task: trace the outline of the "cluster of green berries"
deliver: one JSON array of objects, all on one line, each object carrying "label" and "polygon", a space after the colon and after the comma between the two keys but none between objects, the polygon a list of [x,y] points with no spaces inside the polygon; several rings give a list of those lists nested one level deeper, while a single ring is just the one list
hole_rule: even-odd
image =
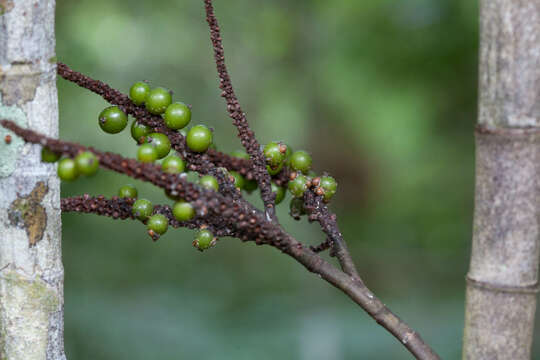
[{"label": "cluster of green berries", "polygon": [[96,155],[88,151],[82,151],[73,158],[65,158],[61,159],[61,154],[51,151],[48,147],[43,147],[41,153],[41,158],[43,162],[54,163],[58,161],[57,174],[60,179],[64,181],[75,181],[80,175],[91,176],[95,174],[99,167],[99,160]]},{"label": "cluster of green berries", "polygon": [[293,172],[288,185],[288,189],[295,198],[302,198],[306,190],[311,189],[318,195],[323,197],[324,201],[328,202],[335,194],[337,190],[337,182],[333,177],[325,175],[321,177],[305,175]]}]

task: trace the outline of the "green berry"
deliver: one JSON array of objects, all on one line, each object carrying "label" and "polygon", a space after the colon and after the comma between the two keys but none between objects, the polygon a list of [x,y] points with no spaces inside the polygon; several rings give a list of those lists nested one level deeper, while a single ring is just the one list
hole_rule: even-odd
[{"label": "green berry", "polygon": [[311,168],[312,163],[312,159],[311,156],[306,152],[301,150],[293,153],[290,159],[290,165],[293,170],[299,171],[305,173],[309,172]]},{"label": "green berry", "polygon": [[122,186],[118,191],[118,197],[123,198],[137,198],[138,194],[138,192],[136,188],[132,185],[130,184],[129,184]]},{"label": "green berry", "polygon": [[214,238],[213,233],[208,230],[204,229],[199,231],[196,235],[195,239],[194,244],[198,249],[202,251],[208,249],[213,246],[214,242]]},{"label": "green berry", "polygon": [[285,144],[276,142],[269,142],[264,148],[263,153],[265,157],[267,163],[272,169],[276,169],[278,167],[282,165],[286,158],[286,150],[287,148]]},{"label": "green berry", "polygon": [[156,214],[149,217],[147,223],[147,228],[152,231],[160,235],[164,234],[167,231],[168,227],[168,218],[161,214]]},{"label": "green berry", "polygon": [[324,192],[324,201],[328,201],[333,197],[337,190],[337,183],[336,181],[333,177],[329,176],[322,176],[320,182],[319,186]]},{"label": "green berry", "polygon": [[144,104],[150,92],[150,88],[148,84],[144,82],[140,81],[135,83],[131,86],[129,93],[129,97],[135,105],[141,106],[140,105]]},{"label": "green berry", "polygon": [[41,160],[42,162],[53,163],[59,160],[62,154],[54,152],[48,148],[47,147],[43,147],[41,153]]},{"label": "green berry", "polygon": [[215,177],[214,177],[210,175],[205,175],[200,178],[199,181],[200,186],[201,186],[206,189],[211,190],[218,191],[219,185]]},{"label": "green berry", "polygon": [[275,203],[276,205],[282,202],[285,197],[286,193],[285,188],[279,186],[272,182],[271,185],[271,190],[276,194],[275,199]]},{"label": "green berry", "polygon": [[151,89],[145,101],[145,105],[147,110],[151,113],[157,115],[164,113],[169,105],[170,105],[172,101],[172,97],[170,91],[166,89],[161,87],[156,87],[158,88]]},{"label": "green berry", "polygon": [[192,151],[197,152],[202,152],[206,151],[211,144],[212,144],[213,138],[212,132],[204,125],[196,125],[190,129],[186,137],[186,142],[188,146]]},{"label": "green berry", "polygon": [[234,179],[234,183],[237,188],[242,189],[243,189],[245,185],[245,181],[244,177],[237,172],[235,171],[229,171],[229,173]]},{"label": "green berry", "polygon": [[282,169],[283,168],[283,164],[280,164],[278,167],[274,168],[273,168],[268,165],[267,166],[267,170],[269,174],[273,176],[273,175],[277,175]]},{"label": "green berry", "polygon": [[158,159],[158,153],[156,149],[153,145],[149,144],[142,144],[144,145],[139,146],[137,153],[137,159],[142,162],[147,163],[151,163]]},{"label": "green berry", "polygon": [[164,114],[164,121],[166,126],[171,129],[180,129],[185,127],[190,122],[191,118],[191,109],[185,104],[181,102],[177,102],[169,105],[166,110]]},{"label": "green berry", "polygon": [[184,160],[179,157],[174,155],[171,155],[164,159],[161,166],[162,166],[162,171],[168,173],[174,174],[178,174],[184,172],[185,168],[185,164]]},{"label": "green berry", "polygon": [[98,118],[98,122],[102,130],[107,133],[114,134],[121,132],[127,125],[128,120],[127,116],[119,107],[115,106],[110,106],[105,109],[100,113]]},{"label": "green berry", "polygon": [[136,200],[132,207],[132,214],[140,220],[143,221],[145,220],[152,214],[153,210],[153,205],[149,200],[143,199],[140,199]]},{"label": "green berry", "polygon": [[286,158],[290,158],[293,152],[292,147],[286,144],[287,148],[286,153]]},{"label": "green berry", "polygon": [[242,150],[236,150],[232,152],[229,154],[233,157],[242,159],[247,160],[251,159],[250,158],[249,154]]},{"label": "green berry", "polygon": [[307,189],[307,184],[308,180],[305,176],[301,175],[297,175],[295,179],[288,182],[288,188],[291,193],[294,197],[302,197]]},{"label": "green berry", "polygon": [[69,158],[63,158],[58,164],[57,173],[59,178],[64,181],[72,181],[78,178],[79,174],[77,170],[77,166],[76,163],[73,159]]},{"label": "green berry", "polygon": [[302,198],[292,198],[290,204],[290,214],[294,219],[299,220],[301,215],[303,215],[306,213],[305,210],[303,200]]},{"label": "green berry", "polygon": [[249,193],[257,189],[258,185],[256,180],[252,179],[253,180],[245,180],[244,187],[243,189]]},{"label": "green berry", "polygon": [[75,158],[76,163],[78,172],[81,174],[88,176],[94,175],[97,171],[99,167],[99,161],[95,154],[89,151],[85,151],[78,154]]},{"label": "green berry", "polygon": [[193,207],[189,202],[179,201],[174,204],[172,211],[174,217],[179,221],[188,221],[192,219],[195,215],[195,211]]},{"label": "green berry", "polygon": [[145,137],[144,142],[150,144],[156,148],[157,152],[157,158],[159,159],[163,158],[168,155],[171,149],[171,144],[169,138],[165,134],[159,133],[152,133]]},{"label": "green berry", "polygon": [[134,140],[140,143],[144,142],[144,137],[151,133],[151,128],[135,120],[132,124],[131,129],[131,134]]}]

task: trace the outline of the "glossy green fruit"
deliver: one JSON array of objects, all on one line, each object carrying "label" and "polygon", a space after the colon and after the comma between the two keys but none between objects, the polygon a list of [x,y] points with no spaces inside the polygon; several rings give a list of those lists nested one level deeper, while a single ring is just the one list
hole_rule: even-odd
[{"label": "glossy green fruit", "polygon": [[149,217],[147,223],[147,228],[158,234],[162,235],[163,234],[167,231],[168,227],[168,218],[161,214],[156,214]]},{"label": "glossy green fruit", "polygon": [[185,163],[183,159],[177,156],[173,155],[170,155],[164,159],[161,166],[162,166],[162,171],[168,173],[174,174],[178,174],[184,172],[185,168]]},{"label": "glossy green fruit", "polygon": [[292,198],[290,204],[290,214],[294,219],[299,220],[301,216],[306,214],[305,210],[303,200],[302,198]]},{"label": "glossy green fruit", "polygon": [[128,119],[127,115],[117,106],[110,106],[105,109],[100,113],[98,118],[98,122],[102,130],[107,133],[114,134],[121,132],[127,125]]},{"label": "glossy green fruit", "polygon": [[185,104],[181,102],[176,102],[169,105],[166,110],[164,114],[164,121],[166,126],[171,129],[179,129],[183,128],[188,125],[191,119],[191,109]]},{"label": "glossy green fruit", "polygon": [[293,170],[298,171],[305,173],[309,172],[311,168],[312,164],[312,159],[310,155],[305,151],[300,150],[293,153],[290,159],[290,166]]},{"label": "glossy green fruit", "polygon": [[75,158],[76,163],[78,172],[83,175],[89,176],[94,175],[97,171],[99,167],[99,161],[95,154],[89,151],[85,151],[78,154]]},{"label": "glossy green fruit", "polygon": [[53,163],[59,160],[62,154],[54,152],[48,148],[47,147],[43,147],[41,153],[41,160],[42,162]]},{"label": "glossy green fruit", "polygon": [[137,198],[138,194],[137,190],[134,186],[130,184],[127,184],[118,189],[118,197],[123,198]]},{"label": "glossy green fruit", "polygon": [[131,129],[131,134],[134,140],[138,142],[139,143],[143,143],[144,141],[144,137],[151,133],[151,128],[135,120],[132,124]]},{"label": "glossy green fruit", "polygon": [[213,233],[208,230],[204,229],[199,231],[196,235],[195,239],[194,244],[200,251],[208,249],[213,246],[213,242],[214,238]]},{"label": "glossy green fruit", "polygon": [[283,167],[283,163],[278,166],[279,167],[273,168],[268,165],[267,166],[267,170],[270,175],[276,175],[281,171]]},{"label": "glossy green fruit", "polygon": [[204,125],[196,125],[189,130],[186,137],[186,141],[187,145],[192,151],[197,152],[202,152],[206,151],[211,144],[212,144],[213,138],[212,132]]},{"label": "glossy green fruit", "polygon": [[229,174],[233,176],[235,186],[240,189],[243,189],[245,185],[245,181],[244,177],[237,172],[235,171],[229,171]]},{"label": "glossy green fruit", "polygon": [[169,105],[171,104],[172,98],[171,94],[169,90],[161,87],[158,87],[151,89],[145,101],[145,105],[147,110],[151,113],[157,115],[164,113]]},{"label": "glossy green fruit", "polygon": [[171,144],[169,138],[165,134],[159,133],[151,133],[145,137],[144,143],[150,144],[156,148],[157,152],[157,158],[159,159],[163,158],[168,155],[171,149]]},{"label": "glossy green fruit", "polygon": [[216,178],[210,175],[205,175],[200,178],[199,181],[200,186],[201,186],[206,189],[211,190],[218,191],[219,186],[218,182]]},{"label": "glossy green fruit", "polygon": [[273,142],[269,142],[264,148],[263,153],[265,157],[267,163],[272,169],[276,169],[278,167],[282,165],[286,158],[286,147],[283,143]]},{"label": "glossy green fruit", "polygon": [[233,157],[242,159],[247,160],[251,159],[250,158],[249,154],[242,150],[236,150],[232,152],[229,154]]},{"label": "glossy green fruit", "polygon": [[179,201],[174,204],[172,211],[174,217],[179,221],[188,221],[194,218],[195,214],[195,211],[193,207],[189,202]]},{"label": "glossy green fruit", "polygon": [[335,179],[333,177],[329,176],[322,176],[320,182],[319,186],[324,192],[324,199],[325,201],[329,201],[335,194],[337,190],[337,183]]},{"label": "glossy green fruit", "polygon": [[257,189],[258,185],[257,181],[253,179],[251,180],[245,180],[244,186],[244,190],[250,193],[255,190]]},{"label": "glossy green fruit", "polygon": [[129,93],[129,96],[132,101],[135,105],[140,105],[144,104],[150,92],[150,87],[147,83],[140,81],[135,83],[131,86]]},{"label": "glossy green fruit", "polygon": [[279,186],[272,182],[271,185],[271,189],[276,195],[275,199],[275,203],[276,205],[282,202],[285,197],[286,193],[286,191],[284,187]]},{"label": "glossy green fruit", "polygon": [[307,190],[307,184],[308,180],[305,176],[301,175],[297,175],[295,179],[288,182],[288,188],[292,195],[299,198],[303,196],[305,191]]},{"label": "glossy green fruit", "polygon": [[158,159],[158,154],[156,149],[153,145],[149,144],[144,144],[140,146],[139,147],[137,153],[137,159],[142,162],[147,163],[151,163]]},{"label": "glossy green fruit", "polygon": [[152,215],[153,209],[153,205],[149,200],[143,199],[139,199],[137,200],[136,200],[132,207],[132,214],[137,218],[142,221],[146,220],[148,217]]},{"label": "glossy green fruit", "polygon": [[57,173],[59,178],[64,181],[72,181],[78,178],[79,174],[77,170],[77,166],[75,161],[73,159],[69,158],[65,158],[61,160],[60,160],[58,164]]}]

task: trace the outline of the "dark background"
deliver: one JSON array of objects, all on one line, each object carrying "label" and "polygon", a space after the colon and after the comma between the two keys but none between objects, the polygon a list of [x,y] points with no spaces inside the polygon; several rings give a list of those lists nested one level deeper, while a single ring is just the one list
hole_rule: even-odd
[{"label": "dark background", "polygon": [[[378,1],[328,0],[216,1],[216,12],[222,26],[228,65],[241,102],[261,143],[278,139],[313,152],[315,171],[328,171],[338,179],[340,189],[331,206],[339,215],[339,224],[366,283],[386,304],[419,331],[444,359],[460,359],[464,311],[464,282],[470,250],[474,181],[473,130],[476,116],[477,88],[477,3],[469,0],[384,0]],[[411,359],[405,349],[344,295],[274,249],[224,238],[215,249],[201,254],[191,246],[193,231],[174,229],[153,244],[141,223],[115,221],[90,215],[65,214],[63,244],[65,272],[66,349],[70,359],[88,359]],[[174,90],[174,99],[193,104],[193,124],[203,123],[215,128],[215,141],[222,152],[241,147],[219,94],[202,1],[185,0],[139,1],[59,0],[57,4],[57,53],[59,60],[126,93],[133,81],[145,80]],[[118,135],[106,135],[98,128],[97,115],[107,105],[101,98],[59,79],[61,137],[133,157],[137,148],[127,130]],[[85,193],[113,196],[124,183],[136,183],[140,195],[162,203],[170,203],[159,190],[120,175],[102,171],[94,178],[63,185],[63,196]],[[317,226],[289,219],[287,200],[279,208],[280,220],[300,240],[313,245],[325,239]],[[540,342],[535,343],[535,354],[540,357]]]}]

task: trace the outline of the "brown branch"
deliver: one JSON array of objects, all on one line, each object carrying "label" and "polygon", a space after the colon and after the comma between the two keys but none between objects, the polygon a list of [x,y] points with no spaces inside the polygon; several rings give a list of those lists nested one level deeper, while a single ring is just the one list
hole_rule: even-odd
[{"label": "brown branch", "polygon": [[271,178],[267,171],[265,158],[262,152],[261,147],[256,138],[254,132],[249,126],[246,116],[242,109],[232,86],[231,80],[226,67],[222,42],[219,25],[214,13],[213,5],[211,0],[204,0],[206,13],[206,17],[210,30],[210,37],[212,42],[217,70],[220,81],[221,96],[225,98],[227,105],[227,111],[238,131],[238,136],[241,140],[241,142],[253,162],[253,166],[254,176],[258,183],[261,191],[261,197],[264,203],[267,215],[271,218],[275,220],[275,195],[271,190]]},{"label": "brown branch", "polygon": [[[61,199],[61,206],[62,212],[92,213],[97,215],[109,217],[116,219],[136,219],[132,212],[132,206],[136,199],[112,197],[110,200],[101,195],[96,197],[85,194],[81,196],[69,197]],[[197,217],[190,221],[184,222],[180,222],[173,217],[171,207],[167,205],[155,205],[153,214],[161,214],[167,217],[170,227],[177,228],[183,227],[191,229],[199,229],[206,226],[216,237],[233,236],[237,235],[229,227],[219,228],[209,224],[207,220]]]},{"label": "brown branch", "polygon": [[317,195],[311,191],[306,191],[304,198],[305,203],[304,205],[310,221],[317,221],[321,226],[322,231],[327,235],[332,244],[332,255],[336,256],[344,272],[352,276],[359,281],[362,281],[353,260],[337,224],[337,216],[329,211],[328,207],[323,203],[323,197]]},{"label": "brown branch", "polygon": [[[403,344],[417,359],[440,359],[433,350],[422,340],[421,336],[387,308],[364,284],[360,277],[340,270],[326,261],[315,252],[292,237],[277,224],[258,211],[249,203],[241,203],[214,191],[203,189],[196,185],[188,182],[181,176],[164,173],[155,165],[142,163],[111,153],[105,153],[73,143],[64,142],[46,137],[31,130],[24,129],[9,120],[0,120],[0,124],[28,142],[45,146],[56,152],[60,152],[69,156],[75,156],[79,151],[90,150],[99,157],[100,166],[149,182],[157,186],[169,190],[172,194],[192,203],[199,218],[219,229],[226,228],[232,229],[237,237],[243,241],[254,241],[257,245],[267,244],[276,248],[294,258],[311,272],[315,273],[346,294],[361,307],[379,324],[385,328]],[[320,197],[311,213],[315,214],[319,211],[325,217],[325,207],[320,207]],[[338,228],[330,223],[322,222],[324,231]],[[344,269],[350,264],[345,257],[341,262]],[[115,211],[106,211],[101,215],[115,214]],[[332,231],[327,236],[337,236]],[[117,207],[118,217],[122,216]],[[336,238],[342,240],[340,234]],[[307,205],[311,204],[308,197]]]}]

